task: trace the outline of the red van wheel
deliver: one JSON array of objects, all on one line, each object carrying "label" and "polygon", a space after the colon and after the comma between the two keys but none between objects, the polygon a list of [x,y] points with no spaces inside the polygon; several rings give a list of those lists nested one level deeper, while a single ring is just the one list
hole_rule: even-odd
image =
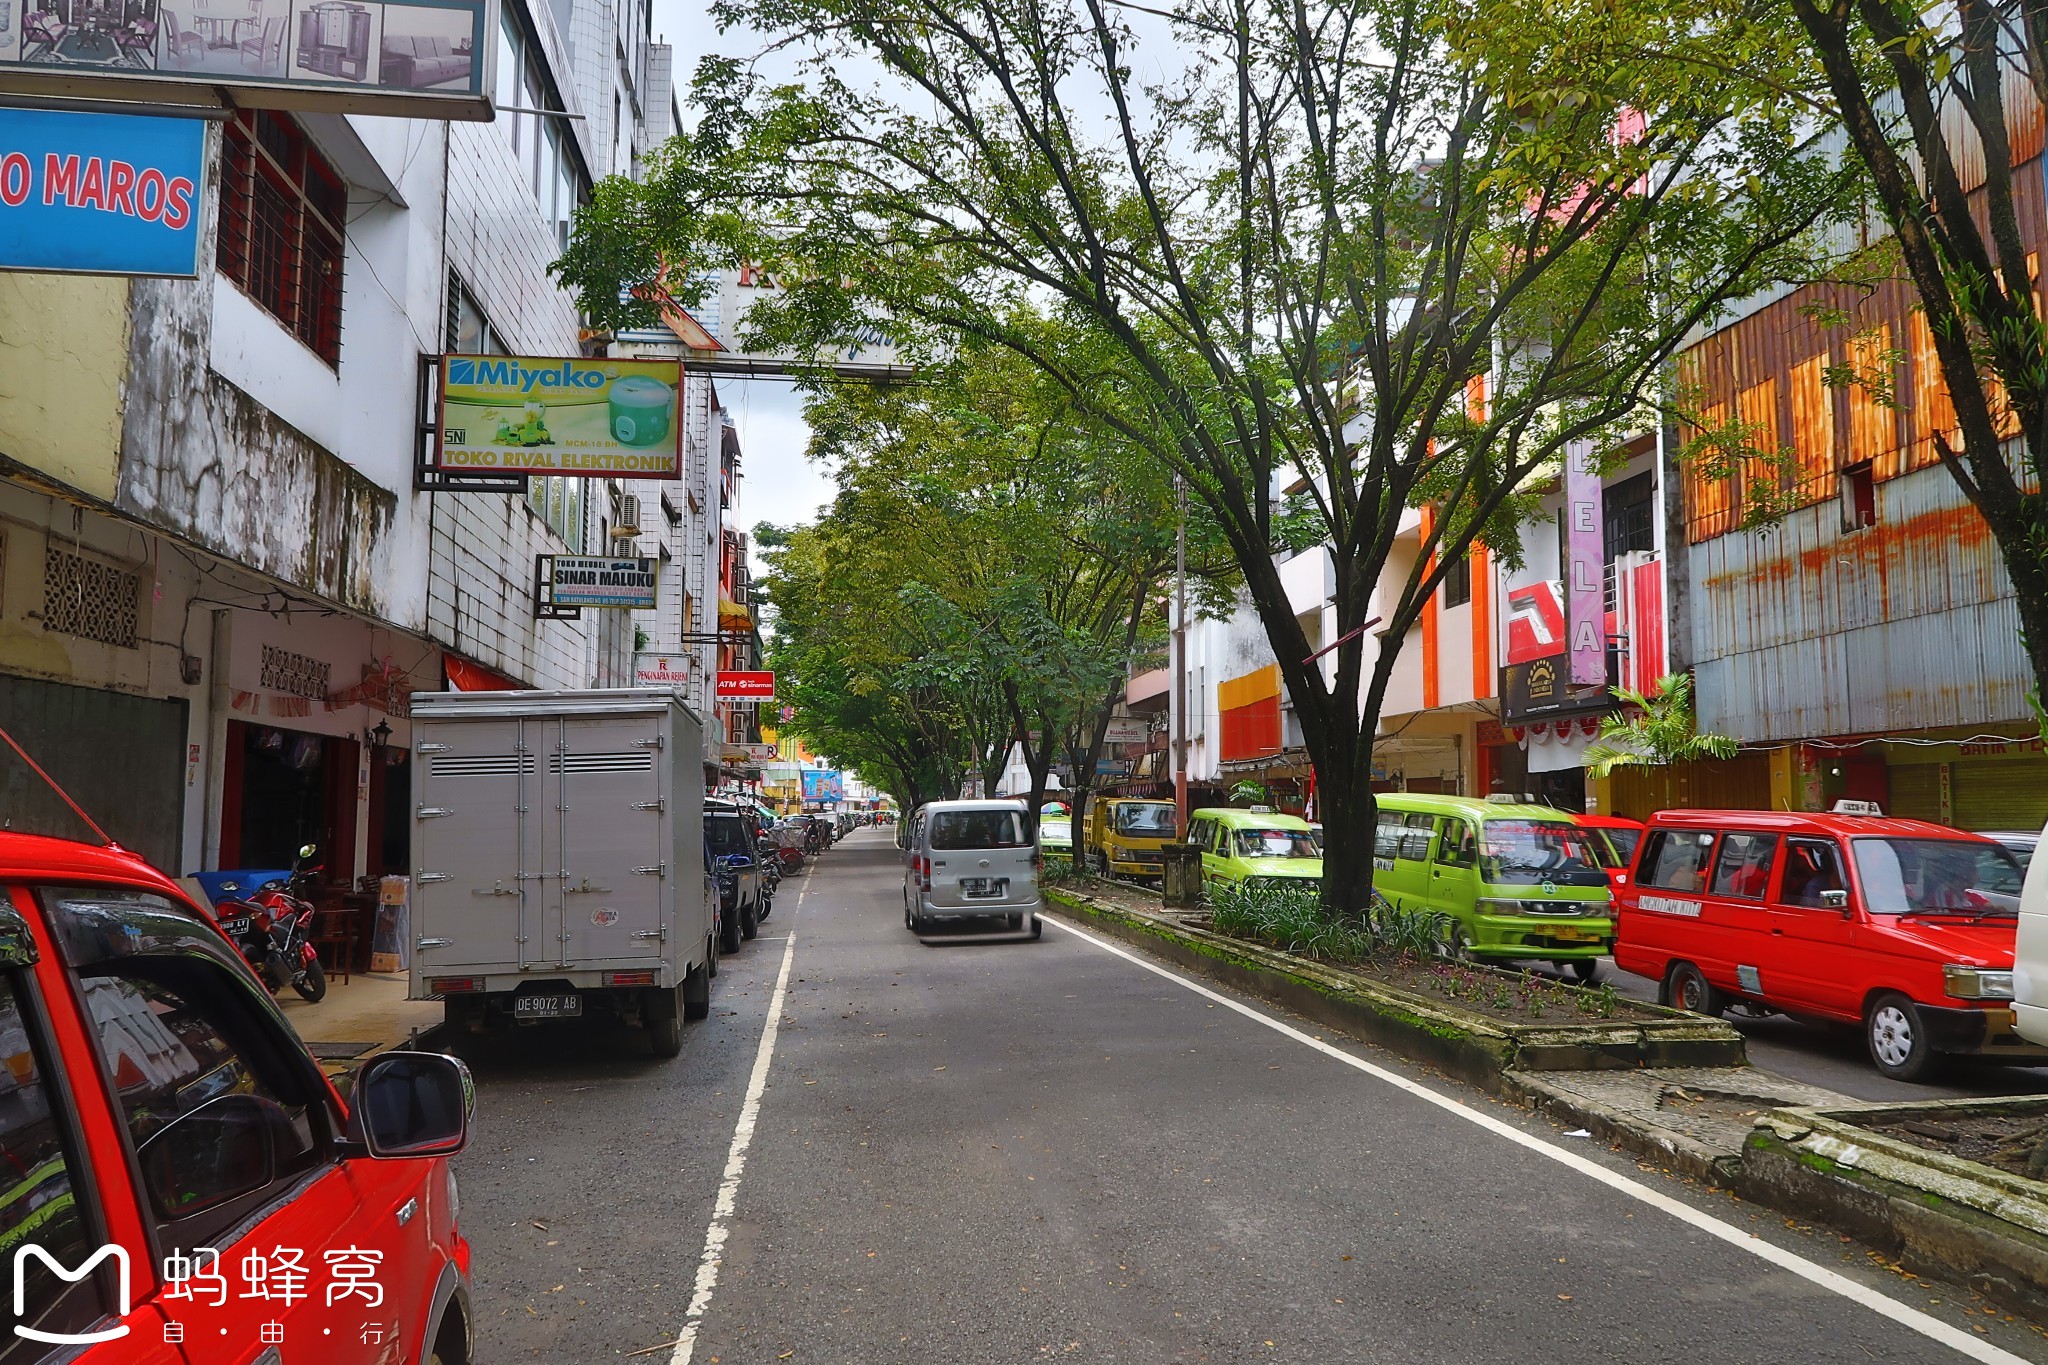
[{"label": "red van wheel", "polygon": [[1893,1079],[1909,1082],[1921,1082],[1933,1080],[1942,1058],[1934,1049],[1925,1023],[1913,1001],[1899,992],[1884,992],[1875,997],[1867,1007],[1865,1022],[1867,1046],[1873,1062],[1882,1073]]},{"label": "red van wheel", "polygon": [[1682,961],[1672,965],[1667,977],[1663,1001],[1670,1006],[1717,1018],[1725,1011],[1728,1002],[1721,992],[1711,984],[1693,963]]}]

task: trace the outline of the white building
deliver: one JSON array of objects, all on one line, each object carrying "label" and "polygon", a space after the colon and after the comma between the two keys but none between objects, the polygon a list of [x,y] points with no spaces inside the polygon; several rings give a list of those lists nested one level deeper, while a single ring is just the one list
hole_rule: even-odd
[{"label": "white building", "polygon": [[[667,49],[651,43],[649,9],[599,0],[504,0],[495,56],[499,117],[488,123],[240,110],[209,133],[205,247],[196,280],[0,274],[0,719],[115,837],[173,871],[275,864],[299,842],[321,843],[330,869],[347,875],[406,869],[410,828],[406,697],[411,690],[457,686],[576,686],[629,681],[634,629],[625,611],[588,611],[576,622],[535,619],[535,556],[610,546],[624,491],[601,480],[535,479],[527,492],[416,492],[427,357],[454,350],[576,356],[589,348],[572,299],[546,274],[594,177],[628,169],[674,126]],[[0,801],[14,827],[84,833],[12,756],[0,764]]]}]

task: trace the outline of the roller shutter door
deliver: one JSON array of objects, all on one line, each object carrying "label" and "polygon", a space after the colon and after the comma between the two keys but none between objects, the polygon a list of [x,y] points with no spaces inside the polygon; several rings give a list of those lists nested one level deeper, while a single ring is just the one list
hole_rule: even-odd
[{"label": "roller shutter door", "polygon": [[1892,765],[1888,770],[1890,799],[1885,812],[1896,817],[1939,821],[1943,818],[1940,805],[1940,765],[1933,763]]},{"label": "roller shutter door", "polygon": [[[187,870],[178,866],[182,835],[187,704],[182,700],[159,700],[92,688],[0,675],[0,723],[114,840],[174,877]],[[0,813],[9,829],[88,841],[93,837],[74,813],[9,751],[0,755]]]},{"label": "roller shutter door", "polygon": [[2048,820],[2048,763],[2037,759],[1960,760],[1955,767],[1952,799],[1957,827],[1972,830],[2039,831]]}]

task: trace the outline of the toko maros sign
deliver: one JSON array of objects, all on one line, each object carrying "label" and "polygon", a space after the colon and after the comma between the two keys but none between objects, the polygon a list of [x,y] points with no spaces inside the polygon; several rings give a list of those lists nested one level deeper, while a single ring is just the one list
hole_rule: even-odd
[{"label": "toko maros sign", "polygon": [[197,119],[0,108],[0,270],[195,277],[202,234],[207,124]]}]

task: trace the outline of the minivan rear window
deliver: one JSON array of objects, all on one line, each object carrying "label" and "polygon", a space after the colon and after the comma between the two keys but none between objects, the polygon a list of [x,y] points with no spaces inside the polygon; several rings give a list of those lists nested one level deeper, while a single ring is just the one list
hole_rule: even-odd
[{"label": "minivan rear window", "polygon": [[988,809],[940,811],[931,816],[929,846],[935,850],[950,850],[1027,847],[1022,811]]}]

